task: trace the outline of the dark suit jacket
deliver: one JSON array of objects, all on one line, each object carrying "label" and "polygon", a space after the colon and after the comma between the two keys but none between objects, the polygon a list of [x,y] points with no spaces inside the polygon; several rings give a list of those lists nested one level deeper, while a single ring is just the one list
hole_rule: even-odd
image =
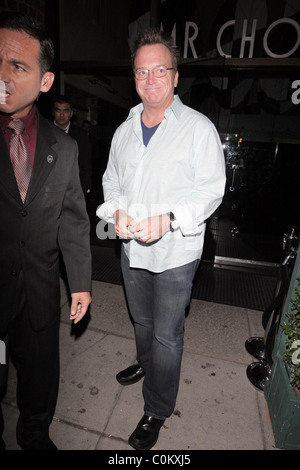
[{"label": "dark suit jacket", "polygon": [[36,330],[45,329],[56,320],[60,310],[59,259],[60,249],[63,256],[71,292],[85,292],[91,290],[91,260],[89,238],[90,226],[79,178],[78,165],[78,149],[75,141],[38,113],[38,126],[36,150],[32,175],[24,206],[19,194],[8,151],[2,131],[0,130],[0,298],[1,305],[0,318],[0,337],[7,326],[16,292],[19,271],[23,271],[32,327]]},{"label": "dark suit jacket", "polygon": [[75,139],[78,145],[79,154],[78,158],[80,179],[84,194],[86,193],[87,189],[91,189],[92,177],[91,149],[90,141],[88,135],[79,127],[71,123],[70,125],[68,134]]}]

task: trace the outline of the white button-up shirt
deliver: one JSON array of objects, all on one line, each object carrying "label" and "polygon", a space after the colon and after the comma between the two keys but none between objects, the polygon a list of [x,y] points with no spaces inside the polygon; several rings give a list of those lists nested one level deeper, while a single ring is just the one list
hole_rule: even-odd
[{"label": "white button-up shirt", "polygon": [[143,143],[141,123],[142,103],[132,108],[126,121],[120,125],[113,136],[107,168],[103,176],[104,203],[96,209],[98,217],[110,223],[114,223],[114,215],[117,209],[122,209],[137,222],[148,217],[173,212],[179,224],[179,229],[167,233],[157,241],[149,244],[135,240],[124,241],[124,248],[132,267],[146,269],[153,272],[159,272],[186,264],[202,256],[206,220],[221,203],[225,186],[225,162],[223,150],[217,131],[211,121],[200,113],[184,105],[176,95],[173,102],[165,112],[164,119],[150,140],[147,147]]}]

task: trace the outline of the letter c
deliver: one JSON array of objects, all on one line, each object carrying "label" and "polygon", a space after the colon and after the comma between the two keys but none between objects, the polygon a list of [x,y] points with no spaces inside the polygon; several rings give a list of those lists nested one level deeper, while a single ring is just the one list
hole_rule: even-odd
[{"label": "letter c", "polygon": [[217,36],[216,44],[219,55],[226,58],[231,58],[231,55],[227,54],[222,50],[221,45],[221,37],[225,29],[230,26],[234,26],[235,24],[235,20],[231,20],[227,22],[220,28],[220,29]]}]

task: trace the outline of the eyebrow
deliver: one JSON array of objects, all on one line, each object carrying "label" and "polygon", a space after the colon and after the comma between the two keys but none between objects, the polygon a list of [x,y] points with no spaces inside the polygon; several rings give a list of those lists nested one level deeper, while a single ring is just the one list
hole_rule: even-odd
[{"label": "eyebrow", "polygon": [[12,58],[8,60],[9,63],[14,65],[18,65],[23,67],[29,70],[33,69],[32,68],[29,64],[21,60]]}]

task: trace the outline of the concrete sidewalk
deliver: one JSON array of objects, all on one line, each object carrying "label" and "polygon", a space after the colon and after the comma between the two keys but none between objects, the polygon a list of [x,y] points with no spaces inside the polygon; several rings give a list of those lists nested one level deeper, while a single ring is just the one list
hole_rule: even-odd
[{"label": "concrete sidewalk", "polygon": [[[186,323],[185,342],[179,392],[175,411],[162,428],[155,449],[163,451],[176,450],[186,451],[199,450],[275,450],[275,445],[266,402],[263,393],[258,391],[251,385],[246,376],[246,367],[255,360],[245,351],[244,342],[251,336],[263,336],[261,322],[262,312],[192,299]],[[51,429],[51,437],[60,450],[133,450],[126,442],[143,414],[143,400],[141,390],[141,382],[127,387],[120,386],[114,377],[119,371],[135,362],[135,345],[133,328],[129,318],[122,286],[93,281],[93,300],[90,319],[75,329],[69,321],[69,305],[65,287],[62,281],[61,359],[60,391],[54,420]],[[11,367],[7,394],[3,405],[6,427],[4,438],[8,450],[19,449],[15,439],[15,428],[18,415],[15,396],[16,381],[14,368]]]}]

